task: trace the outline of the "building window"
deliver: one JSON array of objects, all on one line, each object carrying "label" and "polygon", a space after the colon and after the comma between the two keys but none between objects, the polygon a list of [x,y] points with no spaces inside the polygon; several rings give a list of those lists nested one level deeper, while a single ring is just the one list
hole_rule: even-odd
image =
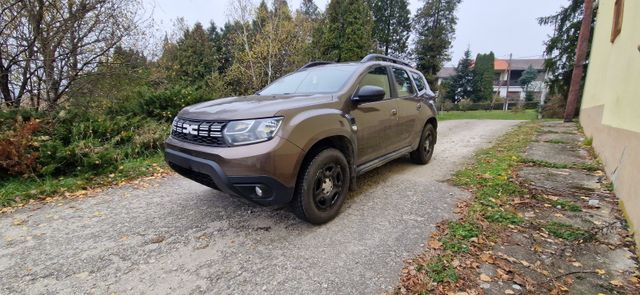
[{"label": "building window", "polygon": [[624,11],[624,0],[616,0],[615,2],[614,13],[613,24],[611,36],[611,42],[613,43],[621,32],[622,28],[623,19]]}]

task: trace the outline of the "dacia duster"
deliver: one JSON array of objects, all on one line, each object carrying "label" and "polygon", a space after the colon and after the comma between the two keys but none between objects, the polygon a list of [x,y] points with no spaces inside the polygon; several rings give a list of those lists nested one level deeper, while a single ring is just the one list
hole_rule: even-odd
[{"label": "dacia duster", "polygon": [[243,197],[263,205],[290,204],[293,212],[302,219],[313,224],[321,224],[332,220],[339,212],[349,190],[355,188],[357,176],[407,154],[416,164],[427,164],[432,156],[437,137],[436,110],[433,103],[433,95],[423,75],[404,61],[380,55],[369,55],[360,62],[339,63],[313,62],[275,81],[254,95],[218,99],[185,107],[173,121],[171,134],[165,143],[165,161],[178,173],[194,181],[229,194]]}]

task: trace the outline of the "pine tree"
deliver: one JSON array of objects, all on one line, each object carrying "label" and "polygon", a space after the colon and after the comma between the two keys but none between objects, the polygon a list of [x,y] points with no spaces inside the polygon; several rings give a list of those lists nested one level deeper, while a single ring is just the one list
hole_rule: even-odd
[{"label": "pine tree", "polygon": [[[551,76],[548,80],[551,92],[559,95],[566,100],[572,75],[581,24],[584,13],[584,1],[580,0],[569,0],[569,4],[565,7],[563,7],[555,14],[537,19],[540,25],[549,26],[553,26],[554,30],[554,34],[545,43],[545,53],[548,57],[545,61],[545,68]],[[591,27],[593,32],[596,19],[593,18]],[[585,74],[588,63],[589,51],[585,65]],[[595,5],[593,15],[596,15],[597,5]]]},{"label": "pine tree", "polygon": [[472,68],[473,64],[471,57],[471,53],[470,49],[467,49],[464,54],[463,58],[459,62],[456,68],[456,75],[452,79],[451,88],[449,91],[449,99],[454,102],[458,102],[463,99],[471,99],[474,95],[474,76]]},{"label": "pine tree", "polygon": [[407,56],[407,42],[411,31],[410,14],[407,0],[369,0],[368,2],[373,14],[374,27],[373,28],[373,37],[377,42],[378,50],[382,51],[385,55],[389,55],[399,57]]},{"label": "pine tree", "polygon": [[358,60],[362,58],[371,51],[373,45],[372,32],[373,23],[370,10],[367,4],[362,0],[331,0],[327,9],[325,22],[322,27],[322,39],[319,44],[321,54],[326,60],[345,61],[351,61]]},{"label": "pine tree", "polygon": [[537,69],[536,71],[531,64],[526,70],[525,70],[520,78],[519,77],[518,83],[522,85],[523,89],[525,92],[527,101],[532,101],[533,99],[533,94],[530,89],[531,84],[535,81],[538,75]]},{"label": "pine tree", "polygon": [[414,29],[416,36],[415,47],[414,51],[416,60],[417,68],[424,73],[432,89],[435,89],[437,78],[437,74],[445,62],[449,61],[451,58],[449,50],[453,41],[457,19],[455,12],[461,0],[425,0],[423,6],[417,10],[414,20]]},{"label": "pine tree", "polygon": [[316,19],[320,17],[322,15],[321,14],[318,7],[313,0],[303,0],[300,7],[299,11],[305,16],[312,19]]},{"label": "pine tree", "polygon": [[474,90],[475,94],[471,97],[475,102],[491,100],[493,93],[493,84],[495,77],[495,68],[494,64],[495,60],[495,56],[493,52],[488,53],[490,54],[479,54],[477,55],[473,69],[474,75]]},{"label": "pine tree", "polygon": [[202,85],[206,78],[218,70],[218,59],[215,53],[215,49],[209,35],[200,23],[196,23],[192,29],[184,32],[182,37],[178,40],[174,51],[167,51],[167,53],[171,53],[172,57],[167,60],[167,71],[171,80],[184,83],[187,85],[196,86]]}]

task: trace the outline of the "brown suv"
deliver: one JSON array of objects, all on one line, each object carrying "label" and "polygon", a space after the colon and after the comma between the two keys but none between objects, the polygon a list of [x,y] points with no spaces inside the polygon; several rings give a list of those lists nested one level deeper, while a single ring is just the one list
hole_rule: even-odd
[{"label": "brown suv", "polygon": [[170,167],[183,176],[226,193],[243,197],[263,205],[290,204],[297,216],[313,224],[327,223],[338,214],[349,189],[355,187],[357,176],[407,154],[418,164],[427,164],[432,156],[437,136],[436,111],[432,102],[433,96],[422,74],[402,61],[381,55],[369,55],[360,62],[342,63],[315,62],[275,81],[254,95],[213,100],[184,108],[173,121],[171,135],[165,142],[165,158]]}]

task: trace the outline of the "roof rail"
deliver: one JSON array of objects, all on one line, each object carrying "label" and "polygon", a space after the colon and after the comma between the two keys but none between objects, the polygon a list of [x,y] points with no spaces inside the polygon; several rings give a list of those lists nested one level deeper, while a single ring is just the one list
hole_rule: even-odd
[{"label": "roof rail", "polygon": [[330,64],[332,64],[335,62],[325,61],[314,61],[306,64],[297,70],[301,70],[318,66]]},{"label": "roof rail", "polygon": [[389,62],[406,66],[413,68],[413,66],[407,62],[404,61],[399,59],[387,56],[380,54],[369,54],[360,61],[364,63],[364,62],[375,61],[377,60],[382,61]]}]

